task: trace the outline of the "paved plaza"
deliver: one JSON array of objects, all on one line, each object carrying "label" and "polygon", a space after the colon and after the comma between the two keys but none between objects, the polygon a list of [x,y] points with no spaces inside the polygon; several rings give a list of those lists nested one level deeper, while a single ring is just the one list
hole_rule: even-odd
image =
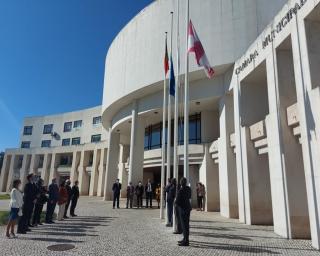
[{"label": "paved plaza", "polygon": [[[320,253],[312,248],[310,241],[298,240],[287,240],[279,237],[272,232],[272,227],[256,226],[251,226],[240,224],[236,221],[220,217],[218,213],[205,213],[192,211],[190,246],[182,248],[177,246],[177,241],[182,237],[173,234],[171,229],[166,228],[159,218],[159,210],[155,209],[111,209],[111,202],[105,202],[98,198],[82,197],[79,203],[78,217],[50,225],[45,225],[35,228],[28,235],[20,235],[18,239],[5,239],[3,227],[0,240],[1,248],[0,255],[16,256],[31,255],[119,255],[194,255],[281,255],[320,255]],[[70,244],[76,246],[72,250],[61,252],[49,251],[46,247],[57,244]],[[0,209],[6,204],[2,201]]]}]

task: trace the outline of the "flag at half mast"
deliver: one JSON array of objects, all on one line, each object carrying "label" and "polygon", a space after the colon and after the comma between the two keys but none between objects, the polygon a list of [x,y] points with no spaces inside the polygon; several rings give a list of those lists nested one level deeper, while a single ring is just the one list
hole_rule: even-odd
[{"label": "flag at half mast", "polygon": [[195,57],[198,65],[204,67],[205,71],[206,74],[208,78],[212,78],[214,74],[215,73],[208,60],[200,40],[199,39],[191,20],[189,21],[188,30],[188,53],[193,52],[195,53]]},{"label": "flag at half mast", "polygon": [[174,69],[172,55],[170,58],[170,71],[169,86],[170,95],[173,96],[175,96],[175,80]]},{"label": "flag at half mast", "polygon": [[166,76],[169,70],[169,60],[168,55],[167,42],[167,38],[166,36],[165,43],[165,51],[164,62],[164,66],[165,76]]}]

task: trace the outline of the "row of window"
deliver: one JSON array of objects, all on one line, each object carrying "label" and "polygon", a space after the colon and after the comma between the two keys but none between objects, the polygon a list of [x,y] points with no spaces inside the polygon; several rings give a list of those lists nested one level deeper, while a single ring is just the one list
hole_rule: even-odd
[{"label": "row of window", "polygon": [[[154,149],[161,148],[162,144],[162,123],[158,123],[158,124],[150,126],[145,129],[144,146],[145,150],[149,150]],[[201,113],[189,116],[189,144],[201,144]],[[179,145],[184,144],[184,122],[183,118],[180,118],[178,128],[178,137]],[[174,137],[173,132],[174,126],[172,120],[171,127],[171,145],[173,146]],[[167,124],[166,126],[165,134],[167,134]],[[167,143],[167,135],[166,137],[166,145]]]},{"label": "row of window", "polygon": [[[81,141],[81,139],[80,137],[76,137],[71,139],[69,138],[62,139],[62,146],[69,146],[71,142],[71,145],[79,145]],[[96,134],[91,136],[91,142],[93,143],[100,142],[101,140],[101,134]],[[51,140],[42,140],[41,143],[41,147],[51,147]],[[22,141],[21,146],[21,148],[30,148],[31,141]]]},{"label": "row of window", "polygon": [[[73,122],[65,122],[64,125],[64,132],[69,132],[72,130],[72,126],[73,124],[73,128],[77,129],[82,127],[82,120],[77,120]],[[51,134],[53,131],[53,124],[45,124],[43,130],[43,134]],[[23,135],[32,135],[33,126],[24,126]],[[101,116],[96,116],[98,117],[93,117],[92,123],[93,125],[97,125],[101,123]]]}]

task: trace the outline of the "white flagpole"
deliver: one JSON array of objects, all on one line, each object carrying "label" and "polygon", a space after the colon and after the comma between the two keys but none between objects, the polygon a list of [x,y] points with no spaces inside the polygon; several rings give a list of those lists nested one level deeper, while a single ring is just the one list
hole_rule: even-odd
[{"label": "white flagpole", "polygon": [[[177,0],[177,52],[177,66],[176,70],[177,74],[176,83],[175,94],[175,98],[174,119],[174,149],[173,170],[173,177],[177,179],[178,182],[178,178],[179,159],[178,154],[178,141],[179,137],[178,132],[179,107],[179,97],[180,77],[180,47],[179,26],[179,0]],[[175,216],[176,214],[174,210],[173,213],[173,232],[177,232],[177,225]]]},{"label": "white flagpole", "polygon": [[[164,70],[164,80],[163,99],[163,106],[162,135],[162,154],[161,173],[161,185],[160,204],[160,219],[164,219],[164,198],[165,178],[165,164],[166,158],[165,137],[166,117],[167,94],[166,76],[166,72]],[[166,43],[167,45],[167,32],[165,32],[165,37]]]},{"label": "white flagpole", "polygon": [[[168,116],[167,135],[167,176],[166,174],[167,179],[170,178],[171,178],[171,99],[170,90],[169,88],[168,99]],[[173,25],[173,12],[171,12],[171,36],[170,41],[171,39],[170,48],[170,54],[169,59],[170,61],[169,64],[171,70],[171,65],[172,47],[172,43]],[[166,224],[170,224],[167,218],[166,223]],[[166,207],[166,208],[168,212],[168,207]]]},{"label": "white flagpole", "polygon": [[185,74],[185,80],[184,111],[184,177],[187,178],[187,181],[190,182],[189,177],[189,163],[188,154],[189,134],[189,73],[189,64],[188,43],[188,37],[189,17],[189,0],[187,0],[186,15],[186,58],[185,63],[186,67]]}]

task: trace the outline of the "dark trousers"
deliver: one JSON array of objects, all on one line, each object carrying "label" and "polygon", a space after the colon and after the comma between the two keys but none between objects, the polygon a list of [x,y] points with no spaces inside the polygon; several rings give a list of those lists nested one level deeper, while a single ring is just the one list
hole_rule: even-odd
[{"label": "dark trousers", "polygon": [[203,209],[203,196],[197,196],[197,198],[198,208]]},{"label": "dark trousers", "polygon": [[34,212],[35,205],[33,202],[32,205],[30,207],[28,214],[28,218],[27,223],[29,227],[31,224],[31,222],[32,216]]},{"label": "dark trousers", "polygon": [[21,232],[25,232],[28,228],[28,220],[31,218],[30,213],[32,214],[33,206],[33,204],[25,204],[24,202],[22,209],[22,215],[20,219],[19,218],[18,227],[18,231]]},{"label": "dark trousers", "polygon": [[43,204],[36,204],[34,210],[33,218],[32,223],[33,225],[41,223],[40,222],[41,213],[43,209]]},{"label": "dark trousers", "polygon": [[56,205],[56,203],[57,202],[53,201],[54,202],[48,201],[47,206],[46,218],[46,222],[51,222],[53,220],[53,216]]},{"label": "dark trousers", "polygon": [[176,229],[177,233],[182,233],[182,230],[180,218],[179,208],[178,206],[174,206],[175,216],[176,225]]},{"label": "dark trousers", "polygon": [[167,203],[167,214],[168,224],[172,224],[173,222],[172,218],[173,214],[173,201],[171,202],[172,201],[168,202]]},{"label": "dark trousers", "polygon": [[152,208],[152,192],[146,192],[146,208],[148,208],[150,202],[150,208]]},{"label": "dark trousers", "polygon": [[142,196],[138,195],[137,196],[137,205],[138,209],[140,206],[142,209]]},{"label": "dark trousers", "polygon": [[180,207],[179,208],[179,213],[180,219],[183,235],[183,239],[185,242],[189,242],[189,228],[190,214],[190,210],[186,210]]},{"label": "dark trousers", "polygon": [[127,195],[127,199],[126,208],[129,208],[129,204],[130,204],[130,208],[134,207],[133,206],[133,195]]},{"label": "dark trousers", "polygon": [[114,193],[113,198],[113,207],[114,209],[116,204],[117,204],[117,208],[119,208],[119,200],[120,194],[116,193]]},{"label": "dark trousers", "polygon": [[71,202],[70,211],[70,215],[74,215],[75,213],[75,209],[77,204],[78,198],[74,198],[76,199],[72,199]]},{"label": "dark trousers", "polygon": [[68,200],[65,207],[64,217],[68,216],[67,215],[67,213],[70,203],[71,200]]}]

